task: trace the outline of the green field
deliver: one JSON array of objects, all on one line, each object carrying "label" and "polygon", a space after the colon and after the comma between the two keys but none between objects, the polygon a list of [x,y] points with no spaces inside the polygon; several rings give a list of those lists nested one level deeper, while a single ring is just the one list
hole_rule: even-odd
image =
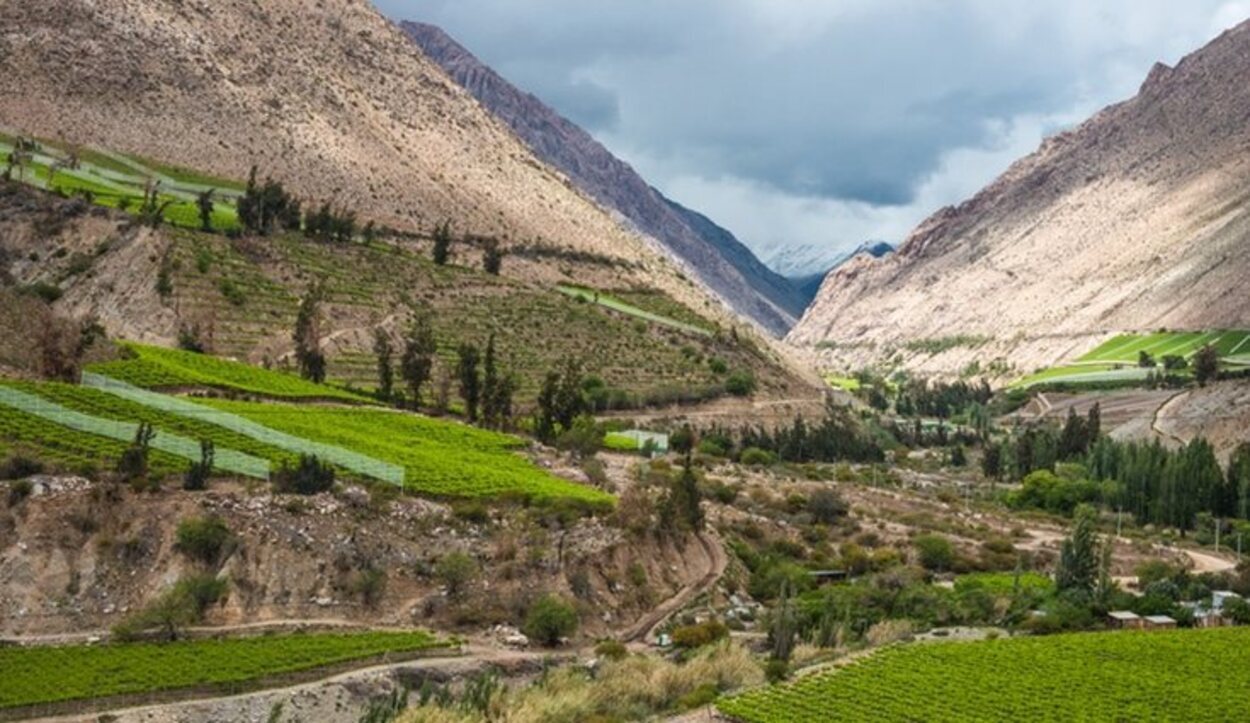
[{"label": "green field", "polygon": [[805,677],[791,684],[754,691],[717,703],[722,712],[746,723],[825,723],[829,721],[1227,721],[1244,719],[1250,671],[1245,664],[1250,628],[1220,628],[1207,630],[1090,633],[959,643],[910,644],[889,648],[841,669]]},{"label": "green field", "polygon": [[[1250,330],[1214,330],[1191,332],[1159,332],[1148,334],[1125,334],[1114,337],[1078,359],[1032,374],[1013,383],[1012,387],[1029,387],[1041,384],[1084,384],[1145,380],[1150,373],[1160,371],[1163,358],[1167,356],[1177,356],[1190,360],[1200,349],[1209,344],[1217,350],[1224,366],[1234,368],[1250,364]],[[1142,351],[1150,354],[1160,366],[1153,368],[1138,367],[1139,356]]]},{"label": "green field", "polygon": [[199,387],[207,387],[239,391],[269,397],[287,399],[319,399],[355,402],[369,402],[369,398],[331,386],[315,384],[294,375],[230,361],[203,354],[131,343],[124,343],[132,358],[92,365],[90,371],[148,389]]},{"label": "green field", "polygon": [[[233,200],[244,190],[242,184],[151,161],[138,157],[95,148],[77,149],[78,163],[76,169],[62,166],[70,156],[70,147],[39,138],[37,150],[31,152],[29,162],[13,173],[14,179],[33,186],[70,195],[89,194],[93,204],[115,208],[124,207],[133,214],[138,212],[149,183],[157,184],[159,201],[166,205],[163,216],[167,223],[188,228],[200,228],[200,218],[196,198],[203,191],[213,189],[215,197],[212,219],[213,228],[218,231],[237,229],[239,224]],[[7,158],[14,148],[13,137],[0,135],[0,158]]]},{"label": "green field", "polygon": [[425,631],[271,636],[238,639],[186,641],[162,644],[146,643],[91,646],[0,648],[0,709],[103,697],[209,686],[239,685],[277,675],[306,671],[339,663],[372,658],[389,653],[401,654],[447,646]]},{"label": "green field", "polygon": [[602,491],[555,477],[517,453],[526,444],[520,438],[426,417],[377,409],[334,408],[205,400],[206,404],[259,423],[276,430],[318,442],[342,447],[405,468],[407,488],[419,493],[447,498],[490,498],[511,497],[540,501],[567,499],[604,507],[612,505],[612,497]]},{"label": "green field", "polygon": [[[688,312],[681,314],[682,307],[673,303],[678,309],[666,308],[665,311],[675,315],[671,316],[645,309],[636,304],[648,302],[640,298],[634,298],[632,303],[606,292],[600,292],[590,288],[567,285],[558,285],[557,289],[568,296],[586,301],[645,321],[704,336],[713,336],[714,332],[706,326],[691,322],[691,319],[702,320]],[[673,317],[680,314],[688,319],[684,321]]]}]

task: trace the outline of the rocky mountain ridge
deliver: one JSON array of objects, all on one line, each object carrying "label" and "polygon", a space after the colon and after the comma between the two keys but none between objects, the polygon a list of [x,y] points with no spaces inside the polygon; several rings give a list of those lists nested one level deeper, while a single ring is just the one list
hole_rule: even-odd
[{"label": "rocky mountain ridge", "polygon": [[[1156,64],[1135,98],[1106,108],[1078,127],[1050,138],[967,202],[937,212],[917,227],[896,253],[881,259],[857,257],[827,276],[816,300],[788,338],[797,345],[821,348],[826,367],[854,368],[903,352],[906,366],[923,371],[952,375],[972,361],[999,358],[1021,372],[1085,352],[1112,333],[1129,330],[1235,328],[1250,326],[1250,296],[1243,285],[1250,274],[1250,107],[1250,23],[1242,23],[1171,67]],[[904,351],[917,340],[975,338],[977,345],[949,345],[937,354]]]}]

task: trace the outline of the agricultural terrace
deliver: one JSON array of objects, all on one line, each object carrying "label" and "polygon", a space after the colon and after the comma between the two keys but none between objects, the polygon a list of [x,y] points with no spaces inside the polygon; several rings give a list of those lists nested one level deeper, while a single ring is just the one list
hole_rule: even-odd
[{"label": "agricultural terrace", "polygon": [[1149,334],[1127,334],[1116,336],[1075,360],[1039,372],[1014,382],[1012,387],[1027,387],[1047,383],[1099,383],[1143,380],[1157,369],[1138,366],[1140,353],[1146,352],[1160,365],[1165,357],[1174,356],[1189,360],[1208,343],[1216,349],[1225,368],[1239,368],[1250,367],[1250,330],[1214,330],[1190,332],[1160,332]]},{"label": "agricultural terrace", "polygon": [[[158,190],[158,202],[164,206],[162,216],[167,223],[186,228],[200,228],[201,222],[197,199],[201,192],[212,190],[214,195],[212,225],[215,230],[224,231],[240,228],[234,203],[244,186],[235,181],[211,177],[191,171],[104,149],[84,148],[72,149],[66,145],[39,138],[36,150],[29,152],[28,160],[14,169],[13,178],[25,184],[46,190],[87,197],[94,204],[138,213],[150,183]],[[0,133],[0,156],[7,157],[15,149],[16,138]],[[71,156],[76,157],[76,163],[71,163]]]},{"label": "agricultural terrace", "polygon": [[397,656],[449,647],[425,631],[342,634],[307,634],[233,639],[84,646],[0,648],[0,710],[67,701],[211,686],[227,689],[248,688],[247,682],[259,684],[266,678],[392,654]]},{"label": "agricultural terrace", "polygon": [[281,399],[319,399],[358,402],[372,401],[366,397],[330,386],[316,384],[294,375],[230,361],[203,354],[125,342],[123,346],[131,356],[126,359],[91,365],[89,371],[148,389],[172,389],[192,387],[205,387],[232,390]]},{"label": "agricultural terrace", "polygon": [[804,677],[790,684],[752,691],[717,703],[721,712],[747,723],[855,721],[1021,721],[1124,720],[1224,721],[1244,718],[1250,671],[1245,664],[1245,652],[1250,643],[1250,627],[1174,631],[1089,633],[965,642],[919,643],[892,647],[840,669]]},{"label": "agricultural terrace", "polygon": [[[643,308],[639,304],[654,304],[657,296],[632,294],[632,303],[609,293],[578,286],[558,285],[557,289],[568,296],[598,305],[645,321],[704,336],[713,336],[714,332],[705,325],[706,321],[676,303],[666,304],[661,313]],[[686,320],[680,320],[675,316],[684,316]]]},{"label": "agricultural terrace", "polygon": [[534,465],[517,452],[525,443],[516,437],[416,415],[377,409],[332,408],[210,400],[203,400],[206,405],[249,419],[273,429],[320,443],[337,446],[405,468],[407,488],[419,493],[444,498],[489,498],[512,497],[537,501],[570,500],[600,507],[611,506],[613,498],[600,490],[558,478]]}]

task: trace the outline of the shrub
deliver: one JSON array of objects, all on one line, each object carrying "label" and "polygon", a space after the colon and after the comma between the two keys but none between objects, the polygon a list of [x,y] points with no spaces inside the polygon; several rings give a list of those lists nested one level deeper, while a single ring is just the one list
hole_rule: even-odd
[{"label": "shrub", "polygon": [[14,481],[10,484],[7,499],[8,506],[13,507],[19,504],[28,497],[29,497],[33,490],[33,486],[29,480],[22,479]]},{"label": "shrub", "polygon": [[740,463],[747,466],[766,466],[775,464],[776,458],[774,454],[765,450],[754,447],[750,447],[742,451],[740,458]]},{"label": "shrub", "polygon": [[954,560],[954,551],[952,545],[947,539],[937,535],[926,534],[917,536],[913,541],[913,545],[917,548],[920,564],[926,569],[938,571],[949,569]]},{"label": "shrub", "polygon": [[350,590],[360,597],[363,604],[370,608],[376,607],[381,600],[386,588],[387,576],[385,572],[372,566],[359,571],[352,583]]},{"label": "shrub", "polygon": [[177,527],[175,547],[181,552],[191,558],[210,565],[218,561],[233,537],[231,532],[223,520],[216,516],[189,518],[181,521]]},{"label": "shrub", "polygon": [[188,491],[201,491],[207,488],[209,478],[212,473],[214,461],[214,443],[208,440],[201,440],[201,461],[192,463],[184,477],[183,488]]},{"label": "shrub", "polygon": [[44,471],[44,467],[39,461],[20,455],[13,455],[0,465],[0,479],[7,480],[17,480],[40,474]]},{"label": "shrub", "polygon": [[559,644],[562,638],[570,637],[577,629],[578,619],[575,608],[557,596],[549,594],[541,598],[531,606],[522,631],[531,639],[544,646],[553,647]]},{"label": "shrub", "polygon": [[335,479],[334,469],[330,464],[321,462],[315,455],[301,455],[298,465],[293,468],[284,463],[274,475],[273,482],[275,490],[280,493],[292,493],[304,495],[312,495],[332,490]]},{"label": "shrub", "polygon": [[624,659],[628,654],[628,650],[624,644],[615,640],[605,640],[596,645],[594,651],[597,656],[609,660],[618,661]]},{"label": "shrub", "polygon": [[727,363],[722,359],[718,357],[710,358],[708,363],[711,371],[716,374],[725,374],[728,370]]},{"label": "shrub", "polygon": [[475,580],[479,573],[478,563],[469,555],[462,552],[453,552],[441,557],[436,566],[436,575],[446,587],[449,597],[458,598],[462,596],[466,588]]},{"label": "shrub", "polygon": [[847,514],[849,508],[847,504],[834,489],[822,488],[813,493],[806,501],[806,510],[812,517],[814,521],[824,524],[831,524]]},{"label": "shrub", "polygon": [[743,397],[751,395],[756,389],[756,381],[752,372],[744,370],[732,372],[726,380],[725,385],[726,391],[733,395]]},{"label": "shrub", "polygon": [[767,681],[771,683],[779,683],[783,681],[788,677],[789,671],[789,666],[787,661],[778,659],[770,659],[765,666],[765,676]]},{"label": "shrub", "polygon": [[679,627],[673,630],[671,636],[674,645],[689,649],[699,648],[710,644],[728,636],[729,630],[722,622],[715,620],[709,620],[702,623],[688,626]]}]

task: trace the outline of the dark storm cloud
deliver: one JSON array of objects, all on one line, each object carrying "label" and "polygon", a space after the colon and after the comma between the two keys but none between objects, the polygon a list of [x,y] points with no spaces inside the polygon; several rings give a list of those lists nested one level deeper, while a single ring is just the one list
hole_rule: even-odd
[{"label": "dark storm cloud", "polygon": [[[1129,0],[1027,2],[1023,0],[641,0],[625,3],[558,0],[378,0],[391,16],[437,23],[500,72],[591,130],[664,189],[699,187],[712,196],[718,183],[806,202],[799,209],[821,202],[860,204],[879,209],[960,198],[930,199],[925,188],[948,169],[950,157],[962,150],[1016,152],[1022,132],[1039,136],[1133,92],[1155,59],[1173,62],[1249,12],[1243,3],[1215,1]],[[964,193],[990,180],[1011,158],[980,158],[967,184],[939,182],[948,194]],[[745,239],[766,245],[777,239]]]}]

